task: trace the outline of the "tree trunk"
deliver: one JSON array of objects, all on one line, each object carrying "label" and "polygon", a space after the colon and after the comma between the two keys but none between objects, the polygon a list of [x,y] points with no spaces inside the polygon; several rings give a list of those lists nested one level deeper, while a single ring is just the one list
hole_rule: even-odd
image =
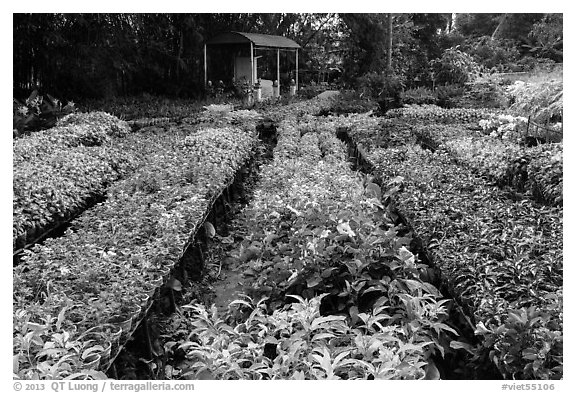
[{"label": "tree trunk", "polygon": [[180,74],[181,60],[183,52],[184,46],[184,34],[183,27],[180,31],[179,43],[178,54],[176,60],[176,67],[175,72],[176,82],[178,83],[180,80]]},{"label": "tree trunk", "polygon": [[387,23],[387,49],[386,54],[387,52],[386,70],[388,75],[390,75],[392,71],[392,30],[393,32],[392,26],[392,22],[393,14],[389,13],[391,14],[388,14]]},{"label": "tree trunk", "polygon": [[491,37],[491,40],[497,39],[502,30],[502,29],[506,22],[508,18],[508,14],[506,13],[504,14],[503,14],[500,21],[498,25],[494,31]]}]

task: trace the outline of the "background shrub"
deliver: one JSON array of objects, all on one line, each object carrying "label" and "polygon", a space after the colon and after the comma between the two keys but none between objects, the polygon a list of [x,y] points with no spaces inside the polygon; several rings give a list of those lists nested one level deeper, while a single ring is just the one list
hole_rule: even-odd
[{"label": "background shrub", "polygon": [[457,84],[462,85],[467,82],[472,81],[479,72],[479,66],[469,54],[463,52],[456,48],[450,48],[445,50],[440,58],[432,61],[431,63],[436,83],[441,84]]},{"label": "background shrub", "polygon": [[417,88],[409,89],[401,93],[402,104],[415,104],[419,105],[426,104],[436,104],[437,98],[433,91],[431,89],[424,87],[419,87]]},{"label": "background shrub", "polygon": [[520,57],[520,53],[514,41],[509,39],[493,39],[489,36],[482,36],[470,42],[468,52],[478,64],[492,71],[499,72],[510,72],[519,71],[518,67],[516,63]]},{"label": "background shrub", "polygon": [[386,110],[400,106],[400,98],[401,92],[405,85],[405,80],[403,76],[395,74],[387,75],[382,72],[370,72],[365,74],[357,80],[358,89],[361,93],[361,95],[370,97],[379,104],[381,110],[385,112]]},{"label": "background shrub", "polygon": [[464,95],[465,91],[463,86],[452,84],[449,85],[439,86],[435,88],[435,94],[437,102],[437,105],[446,108],[453,108],[459,106],[459,99]]}]

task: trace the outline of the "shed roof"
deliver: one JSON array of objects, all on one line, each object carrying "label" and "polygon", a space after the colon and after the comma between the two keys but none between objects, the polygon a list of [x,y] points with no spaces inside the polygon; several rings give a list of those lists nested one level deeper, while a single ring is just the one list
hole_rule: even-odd
[{"label": "shed roof", "polygon": [[238,32],[225,32],[213,37],[205,43],[209,45],[214,44],[223,44],[246,43],[252,42],[257,47],[279,48],[292,49],[297,49],[302,48],[296,42],[288,38],[281,36],[263,34]]}]

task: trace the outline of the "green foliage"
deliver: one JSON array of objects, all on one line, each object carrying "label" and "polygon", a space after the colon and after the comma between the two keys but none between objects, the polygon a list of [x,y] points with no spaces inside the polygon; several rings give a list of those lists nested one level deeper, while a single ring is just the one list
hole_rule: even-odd
[{"label": "green foliage", "polygon": [[479,71],[478,65],[470,55],[455,48],[450,48],[445,50],[440,58],[432,61],[431,64],[433,70],[436,83],[441,84],[455,84],[462,85],[475,79]]},{"label": "green foliage", "polygon": [[357,80],[358,89],[362,96],[366,96],[379,103],[381,109],[384,110],[395,107],[399,103],[400,97],[400,93],[403,89],[405,85],[405,80],[403,76],[395,74],[387,75],[383,72],[371,72],[364,75]]},{"label": "green foliage", "polygon": [[376,306],[371,312],[358,314],[358,322],[354,328],[344,316],[321,316],[320,308],[323,295],[306,300],[299,296],[293,296],[297,301],[270,313],[263,300],[254,305],[249,298],[233,301],[230,305],[246,308],[251,311],[246,320],[234,326],[227,325],[214,308],[209,311],[202,306],[194,305],[184,306],[192,312],[190,317],[195,320],[193,329],[189,335],[195,339],[180,343],[177,348],[185,351],[190,368],[182,377],[222,379],[423,379],[426,375],[424,368],[428,364],[424,356],[430,343],[420,337],[409,343],[408,333],[399,327],[388,323],[389,317],[386,305]]},{"label": "green foliage", "polygon": [[[86,211],[71,223],[74,230],[67,230],[64,236],[50,239],[26,252],[21,262],[14,270],[14,291],[13,304],[16,316],[22,309],[29,313],[29,319],[37,323],[43,316],[64,313],[63,308],[68,302],[81,309],[81,315],[67,322],[67,327],[80,335],[106,322],[115,323],[128,319],[120,340],[126,340],[132,332],[132,326],[141,319],[141,307],[146,307],[150,294],[162,283],[179,258],[192,233],[196,231],[214,200],[249,157],[256,138],[254,127],[246,124],[246,130],[228,125],[220,128],[206,128],[194,133],[192,128],[161,133],[144,131],[136,137],[132,134],[116,141],[124,154],[130,153],[139,156],[140,164],[133,175],[115,183],[108,190],[107,200]],[[36,370],[42,366],[42,346],[22,347],[17,340],[14,349],[15,354],[27,353],[27,369]],[[68,366],[60,359],[59,352],[54,354],[53,369],[59,373],[70,369],[74,372],[79,371],[74,364]],[[27,372],[23,377],[38,375]]]},{"label": "green foliage", "polygon": [[336,126],[347,123],[347,117],[312,118],[306,117],[297,122],[289,118],[281,123],[273,162],[263,167],[258,191],[254,199],[243,212],[241,222],[234,232],[244,234],[241,244],[230,244],[226,258],[242,269],[243,287],[252,298],[267,297],[256,304],[246,296],[232,302],[229,312],[221,316],[215,307],[209,310],[199,305],[184,306],[191,311],[192,329],[184,341],[170,343],[170,351],[183,350],[187,358],[178,361],[176,374],[182,377],[220,379],[401,379],[439,378],[431,358],[433,354],[444,354],[450,335],[456,333],[446,324],[448,302],[442,299],[439,291],[422,278],[428,271],[406,247],[411,239],[398,236],[398,228],[393,226],[383,209],[380,188],[368,179],[360,180],[346,163],[345,147],[335,136]]},{"label": "green foliage", "polygon": [[371,97],[367,96],[361,97],[356,91],[343,91],[331,101],[330,105],[323,110],[319,115],[326,115],[330,114],[335,115],[343,115],[351,113],[363,113],[376,110],[379,108],[377,103],[371,99]]},{"label": "green foliage", "polygon": [[[546,300],[550,303],[549,307],[538,309],[533,306],[508,311],[508,317],[499,325],[494,325],[488,328],[480,323],[476,333],[484,337],[484,346],[490,350],[490,358],[507,378],[520,379],[536,379],[540,380],[561,379],[563,374],[563,347],[562,324],[550,311],[550,307],[562,307],[562,290],[555,294],[546,295]],[[486,344],[493,345],[495,349],[490,349]]]},{"label": "green foliage", "polygon": [[34,313],[26,310],[16,310],[13,317],[14,339],[13,375],[15,379],[51,380],[60,379],[107,379],[106,374],[86,367],[84,360],[89,354],[96,354],[102,359],[104,348],[98,340],[86,340],[77,333],[70,324],[69,315],[73,312],[74,306],[68,305],[63,307],[58,314],[43,314],[41,320],[34,319]]},{"label": "green foliage", "polygon": [[404,107],[391,110],[387,112],[387,116],[393,118],[397,117],[410,119],[427,120],[432,120],[443,123],[463,123],[476,122],[480,119],[487,118],[493,113],[485,109],[455,108],[447,109],[434,105],[404,105]]},{"label": "green foliage", "polygon": [[543,201],[550,204],[562,206],[563,200],[563,145],[561,144],[542,145],[530,151],[529,156],[527,169],[527,175],[528,181],[526,186],[532,193],[536,200]]},{"label": "green foliage", "polygon": [[117,97],[95,100],[83,100],[82,103],[88,112],[100,111],[109,113],[117,117],[128,121],[132,120],[134,121],[147,118],[168,118],[174,121],[190,118],[200,111],[205,104],[205,102],[188,99],[180,99],[157,96],[153,96],[149,94],[142,94],[142,95],[126,97]]},{"label": "green foliage", "polygon": [[549,58],[557,62],[562,62],[563,56],[563,14],[546,14],[538,23],[534,24],[528,36],[535,42],[526,45],[532,54],[540,58]]},{"label": "green foliage", "polygon": [[483,36],[466,42],[467,51],[479,65],[490,71],[505,72],[515,71],[512,69],[520,58],[520,53],[517,47],[517,42],[509,39],[493,39],[489,36]]},{"label": "green foliage", "polygon": [[530,116],[532,120],[542,124],[561,122],[563,118],[563,84],[562,80],[550,79],[545,78],[537,80],[533,80],[526,83],[518,81],[509,87],[508,92],[512,102],[510,109],[513,113],[526,117]]},{"label": "green foliage", "polygon": [[74,103],[69,101],[64,107],[61,101],[49,95],[43,96],[39,95],[35,89],[25,101],[14,99],[13,112],[13,129],[17,131],[17,134],[45,129],[53,127],[60,118],[76,111]]},{"label": "green foliage", "polygon": [[563,175],[562,144],[548,144],[535,147],[523,147],[514,142],[479,136],[468,137],[456,136],[449,137],[441,136],[443,131],[436,131],[431,137],[437,141],[444,139],[441,146],[448,151],[460,162],[475,170],[480,174],[493,180],[502,187],[507,186],[514,188],[518,192],[527,194],[522,197],[529,197],[538,202],[553,205],[561,206],[563,201],[562,193],[563,183]]},{"label": "green foliage", "polygon": [[446,85],[436,86],[434,93],[437,99],[437,105],[446,108],[456,108],[460,106],[459,103],[464,95],[465,93],[465,89],[463,86],[456,84],[450,84]]},{"label": "green foliage", "polygon": [[424,87],[419,87],[417,88],[413,88],[402,92],[401,95],[402,104],[409,105],[414,104],[418,105],[427,104],[436,104],[437,98],[432,90]]},{"label": "green foliage", "polygon": [[110,143],[130,130],[126,123],[110,115],[96,112],[89,114],[71,114],[63,118],[57,126],[48,130],[36,132],[31,135],[16,139],[13,146],[13,247],[19,248],[34,240],[48,230],[67,220],[83,209],[89,200],[101,196],[110,183],[134,169],[137,161],[136,157]]},{"label": "green foliage", "polygon": [[[462,97],[462,101],[467,102],[469,107],[494,108],[503,108],[507,106],[508,100],[503,82],[497,78],[489,76],[478,78],[472,82],[468,83],[465,88],[465,92]],[[458,106],[465,106],[461,104]]]},{"label": "green foliage", "polygon": [[[561,344],[562,326],[562,229],[561,208],[536,206],[527,201],[513,202],[497,189],[487,185],[484,180],[456,164],[443,152],[431,153],[416,146],[393,147],[385,149],[374,147],[370,139],[364,139],[361,132],[353,136],[366,152],[378,175],[385,179],[402,178],[401,187],[395,198],[397,205],[427,249],[434,264],[440,268],[446,285],[457,300],[463,303],[478,328],[477,334],[483,335],[483,328],[496,333],[492,336],[486,336],[475,352],[479,359],[486,356],[497,365],[504,377],[539,378],[556,378],[561,376],[562,350]],[[531,305],[542,313],[528,319],[533,324],[524,331],[512,329],[514,322],[508,319],[510,313],[521,313]]]}]

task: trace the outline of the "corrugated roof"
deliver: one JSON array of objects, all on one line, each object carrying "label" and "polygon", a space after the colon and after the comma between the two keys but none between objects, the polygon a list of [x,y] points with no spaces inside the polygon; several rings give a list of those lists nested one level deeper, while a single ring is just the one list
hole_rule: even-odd
[{"label": "corrugated roof", "polygon": [[224,32],[208,40],[205,44],[222,44],[245,43],[252,42],[257,47],[280,48],[288,48],[292,49],[301,48],[299,44],[288,38],[281,36],[254,33],[234,32]]}]

